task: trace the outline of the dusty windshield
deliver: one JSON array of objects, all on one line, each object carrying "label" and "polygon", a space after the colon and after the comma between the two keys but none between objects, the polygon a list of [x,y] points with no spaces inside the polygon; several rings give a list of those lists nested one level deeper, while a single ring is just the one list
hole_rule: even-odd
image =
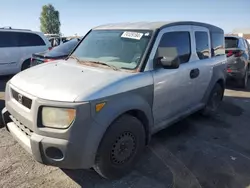
[{"label": "dusty windshield", "polygon": [[129,30],[126,31],[122,30],[92,30],[86,37],[77,48],[72,55],[82,61],[88,61],[105,63],[105,64],[119,68],[130,69],[135,69],[139,64],[149,42],[151,35],[151,31],[147,31]]}]

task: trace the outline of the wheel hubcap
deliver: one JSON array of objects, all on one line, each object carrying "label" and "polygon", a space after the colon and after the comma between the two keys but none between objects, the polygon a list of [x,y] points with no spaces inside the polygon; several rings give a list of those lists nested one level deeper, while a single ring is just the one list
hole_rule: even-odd
[{"label": "wheel hubcap", "polygon": [[111,153],[111,160],[113,164],[118,165],[123,164],[129,160],[131,159],[131,158],[134,154],[136,146],[135,137],[132,133],[128,132],[124,132],[126,133],[122,133],[116,140],[113,145],[113,147]]}]

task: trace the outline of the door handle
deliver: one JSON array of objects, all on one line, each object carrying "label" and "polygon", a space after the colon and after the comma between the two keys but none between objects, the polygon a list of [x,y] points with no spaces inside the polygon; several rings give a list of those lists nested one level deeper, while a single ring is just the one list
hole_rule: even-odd
[{"label": "door handle", "polygon": [[200,72],[198,68],[194,69],[193,68],[190,72],[190,78],[193,79],[198,77]]}]

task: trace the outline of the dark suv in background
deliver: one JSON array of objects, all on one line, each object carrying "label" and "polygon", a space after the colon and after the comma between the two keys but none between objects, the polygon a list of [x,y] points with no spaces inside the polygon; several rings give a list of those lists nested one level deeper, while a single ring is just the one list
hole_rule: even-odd
[{"label": "dark suv in background", "polygon": [[228,68],[227,66],[228,79],[233,79],[237,81],[238,85],[239,86],[243,88],[247,88],[248,79],[250,67],[249,65],[250,61],[250,46],[247,40],[241,37],[233,36],[226,36],[225,39],[225,45],[227,56]]},{"label": "dark suv in background", "polygon": [[53,49],[38,53],[36,53],[32,55],[31,62],[30,66],[32,67],[39,64],[48,62],[60,59],[65,59],[69,55],[79,42],[82,39],[80,38],[70,39],[72,40],[65,42],[65,43],[55,47]]}]

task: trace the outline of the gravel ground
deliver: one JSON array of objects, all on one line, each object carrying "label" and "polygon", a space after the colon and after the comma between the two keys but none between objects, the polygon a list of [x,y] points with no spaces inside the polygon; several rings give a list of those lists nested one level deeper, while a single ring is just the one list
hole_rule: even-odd
[{"label": "gravel ground", "polygon": [[[205,118],[196,114],[160,132],[154,136],[151,143],[145,150],[144,154],[132,173],[120,180],[116,181],[108,181],[101,178],[92,170],[64,170],[39,164],[11,137],[5,129],[0,129],[0,187],[5,188],[20,187],[24,188],[31,187],[59,187],[112,188],[137,188],[141,187],[146,188],[152,187],[157,188],[165,187],[188,188],[204,187],[207,188],[213,187],[220,188],[243,188],[250,187],[250,128],[250,89],[244,90],[240,90],[236,88],[230,88],[226,90],[224,101],[217,115],[212,118]],[[0,108],[3,108],[4,104],[3,98],[5,85],[7,78],[0,78]]]}]

